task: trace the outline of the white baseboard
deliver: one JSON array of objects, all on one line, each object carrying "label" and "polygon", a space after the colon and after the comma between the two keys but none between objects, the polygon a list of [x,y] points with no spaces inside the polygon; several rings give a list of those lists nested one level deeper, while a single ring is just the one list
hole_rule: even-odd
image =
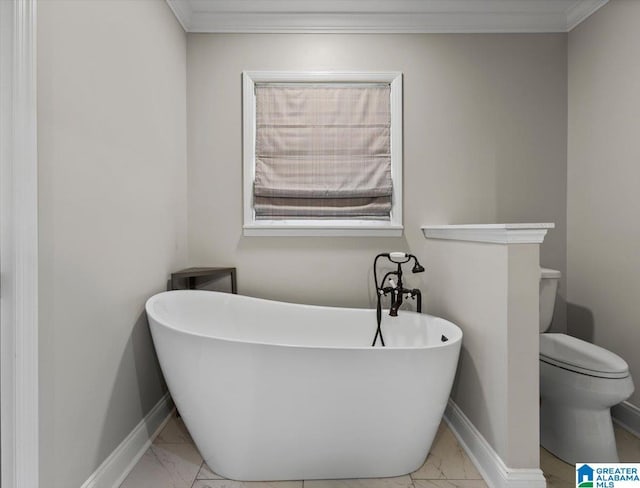
[{"label": "white baseboard", "polygon": [[490,488],[546,488],[546,482],[542,470],[538,469],[508,468],[500,457],[466,416],[453,401],[449,400],[444,419]]},{"label": "white baseboard", "polygon": [[640,438],[640,408],[626,401],[617,405],[612,408],[612,417],[615,423],[636,436]]},{"label": "white baseboard", "polygon": [[154,439],[168,421],[173,411],[173,404],[170,396],[167,392],[153,408],[121,443],[84,483],[80,488],[118,488],[123,481],[149,447]]}]

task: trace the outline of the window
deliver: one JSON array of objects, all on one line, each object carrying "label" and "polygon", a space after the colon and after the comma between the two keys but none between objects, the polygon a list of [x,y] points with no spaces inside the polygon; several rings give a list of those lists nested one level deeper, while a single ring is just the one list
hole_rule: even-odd
[{"label": "window", "polygon": [[400,73],[272,72],[243,72],[244,208],[244,235],[353,235],[398,236],[402,234],[402,79]]}]

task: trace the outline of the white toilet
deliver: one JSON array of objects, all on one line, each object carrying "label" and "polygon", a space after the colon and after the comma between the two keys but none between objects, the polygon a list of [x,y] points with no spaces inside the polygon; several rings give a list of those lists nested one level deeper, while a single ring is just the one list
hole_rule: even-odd
[{"label": "white toilet", "polygon": [[554,333],[544,333],[550,326],[556,298],[557,285],[561,275],[559,271],[542,268],[540,284],[540,391],[541,398],[540,413],[540,440],[543,447],[568,463],[585,462],[617,462],[618,458],[610,411],[610,407],[628,398],[635,390],[627,363],[619,356],[603,348],[564,334]]}]

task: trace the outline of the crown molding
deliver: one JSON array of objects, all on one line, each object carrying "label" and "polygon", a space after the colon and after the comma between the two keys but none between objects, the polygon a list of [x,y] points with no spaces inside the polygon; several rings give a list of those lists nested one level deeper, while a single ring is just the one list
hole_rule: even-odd
[{"label": "crown molding", "polygon": [[608,0],[400,0],[393,2],[380,0],[289,0],[166,0],[186,32],[201,33],[535,33],[568,32],[608,2]]},{"label": "crown molding", "polygon": [[193,16],[193,10],[191,4],[189,0],[166,0],[169,6],[177,19],[183,28],[186,32],[190,32]]},{"label": "crown molding", "polygon": [[566,31],[568,32],[572,30],[581,23],[606,4],[610,0],[583,0],[581,1],[577,1],[574,5],[570,7],[566,14],[567,21],[566,24]]}]

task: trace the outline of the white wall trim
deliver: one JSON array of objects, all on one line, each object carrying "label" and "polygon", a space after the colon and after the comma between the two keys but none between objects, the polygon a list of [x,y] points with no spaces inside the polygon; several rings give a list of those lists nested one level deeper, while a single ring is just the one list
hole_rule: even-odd
[{"label": "white wall trim", "polygon": [[170,419],[173,412],[173,404],[170,396],[167,392],[152,409],[121,443],[83,484],[80,488],[118,488],[150,446],[155,438]]},{"label": "white wall trim", "polygon": [[193,12],[191,5],[188,0],[166,0],[169,6],[177,19],[185,31],[188,32],[192,22]]},{"label": "white wall trim", "polygon": [[609,0],[585,0],[575,3],[567,12],[567,20],[566,31],[569,32],[589,17],[606,4],[607,4]]},{"label": "white wall trim", "polygon": [[508,224],[475,224],[453,225],[433,225],[421,227],[425,238],[467,241],[503,244],[521,244],[542,243],[546,234],[548,229],[553,229],[556,225],[552,223],[510,223]]},{"label": "white wall trim", "polygon": [[[284,226],[282,223],[287,221],[257,221],[259,224],[247,224],[243,226],[243,236],[249,236],[278,237],[301,236],[328,237],[356,237],[360,236],[375,237],[398,237],[402,236],[403,230],[403,225],[393,225],[377,226],[371,225],[371,221],[364,221],[359,225],[355,225],[354,221],[343,222],[339,221],[334,221],[333,226],[326,221],[318,223],[317,221],[309,221],[304,225],[299,225],[301,221],[292,221],[291,225]],[[267,226],[263,224],[270,224]]]},{"label": "white wall trim", "polygon": [[444,416],[445,421],[464,449],[471,460],[490,488],[546,488],[547,484],[541,469],[508,468],[498,454],[494,450],[453,400],[449,400]]},{"label": "white wall trim", "polygon": [[566,23],[565,16],[502,14],[442,12],[424,13],[404,13],[400,12],[384,13],[375,12],[354,14],[329,12],[312,14],[295,12],[287,12],[280,14],[258,12],[244,13],[233,12],[199,13],[193,15],[188,32],[199,33],[336,33],[508,33],[521,33],[566,32]]},{"label": "white wall trim", "polygon": [[509,468],[457,405],[450,398],[444,417],[448,425],[490,488],[546,488],[546,481],[541,469]]},{"label": "white wall trim", "polygon": [[211,0],[204,2],[197,0],[166,0],[186,32],[213,33],[438,33],[505,33],[568,32],[609,0],[558,0],[542,2],[515,0],[405,0],[401,2],[382,2],[375,0],[310,0],[303,2],[295,0]]},{"label": "white wall trim", "polygon": [[615,423],[636,436],[640,438],[640,408],[626,401],[625,401],[612,408],[612,416]]},{"label": "white wall trim", "polygon": [[2,466],[1,485],[10,488],[31,488],[39,486],[38,353],[38,229],[36,63],[36,0],[0,1],[0,71],[1,75],[0,100],[0,172],[1,188],[0,219],[2,224],[0,246],[1,280],[1,315],[0,320],[1,366],[0,419]]}]

